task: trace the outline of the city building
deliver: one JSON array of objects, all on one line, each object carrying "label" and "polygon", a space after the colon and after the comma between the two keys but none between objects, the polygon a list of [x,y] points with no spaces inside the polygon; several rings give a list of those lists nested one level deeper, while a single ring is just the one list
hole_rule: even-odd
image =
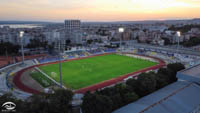
[{"label": "city building", "polygon": [[81,21],[79,20],[65,20],[65,28],[67,31],[80,30],[81,26]]},{"label": "city building", "polygon": [[70,43],[77,44],[81,44],[82,42],[82,34],[83,34],[81,30],[81,21],[79,20],[65,20],[65,40],[69,40],[72,42]]}]

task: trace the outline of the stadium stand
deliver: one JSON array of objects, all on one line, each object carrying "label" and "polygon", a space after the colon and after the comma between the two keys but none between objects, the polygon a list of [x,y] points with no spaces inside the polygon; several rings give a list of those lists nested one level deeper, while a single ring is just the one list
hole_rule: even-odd
[{"label": "stadium stand", "polygon": [[86,51],[93,55],[102,54],[104,52],[100,49],[94,49]]},{"label": "stadium stand", "polygon": [[116,52],[116,49],[112,48],[107,48],[109,49],[105,49],[104,52],[108,53],[112,52]]},{"label": "stadium stand", "polygon": [[7,66],[8,67],[1,68],[0,81],[0,95],[2,95],[8,92],[12,93],[14,95],[18,98],[21,99],[25,99],[31,96],[32,94],[27,93],[19,90],[15,88],[14,87],[12,83],[11,84],[12,80],[11,81],[8,79],[11,79],[13,75],[13,74],[26,67],[33,65],[33,64],[32,60],[25,61],[25,64],[22,65],[21,62]]},{"label": "stadium stand", "polygon": [[85,52],[83,51],[77,50],[79,51],[73,51],[64,53],[68,56],[69,59],[73,58],[82,57],[84,57],[85,56]]},{"label": "stadium stand", "polygon": [[61,60],[65,60],[63,59],[65,58],[61,57],[60,60],[58,56],[48,56],[40,58],[39,58],[36,60],[40,62],[38,63],[42,63],[53,62]]},{"label": "stadium stand", "polygon": [[12,89],[13,88],[12,84],[9,83],[9,79],[8,81],[10,75],[11,75],[12,70],[9,70],[6,74],[6,84],[9,89]]}]

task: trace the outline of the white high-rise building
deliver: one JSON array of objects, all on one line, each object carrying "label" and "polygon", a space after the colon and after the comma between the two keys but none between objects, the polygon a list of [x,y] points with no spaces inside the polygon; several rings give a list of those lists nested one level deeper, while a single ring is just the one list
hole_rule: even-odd
[{"label": "white high-rise building", "polygon": [[81,28],[81,21],[79,20],[65,20],[65,35],[66,39],[70,39],[72,43],[74,43],[78,44],[82,43],[82,37],[81,33],[82,35]]},{"label": "white high-rise building", "polygon": [[65,29],[68,31],[80,30],[81,25],[81,21],[79,20],[65,20]]}]

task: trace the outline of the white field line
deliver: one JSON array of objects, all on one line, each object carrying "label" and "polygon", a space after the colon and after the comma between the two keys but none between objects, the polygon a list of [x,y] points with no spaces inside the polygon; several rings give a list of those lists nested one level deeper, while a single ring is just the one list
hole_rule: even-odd
[{"label": "white field line", "polygon": [[[53,79],[41,70],[37,67],[34,68],[39,71],[41,73],[46,77],[52,81],[57,85],[60,86],[60,83],[59,83]],[[65,89],[68,89],[64,86],[61,86]]]},{"label": "white field line", "polygon": [[[37,59],[34,59],[35,62],[36,62],[36,64],[41,64],[39,62]],[[34,64],[35,64],[35,63]]]}]

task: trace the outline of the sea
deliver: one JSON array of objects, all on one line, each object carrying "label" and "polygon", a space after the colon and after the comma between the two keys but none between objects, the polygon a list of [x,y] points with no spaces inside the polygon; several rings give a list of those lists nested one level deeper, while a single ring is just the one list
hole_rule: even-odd
[{"label": "sea", "polygon": [[33,24],[3,24],[5,25],[0,25],[0,29],[1,28],[5,26],[9,26],[11,28],[30,28],[43,27],[43,25]]}]

